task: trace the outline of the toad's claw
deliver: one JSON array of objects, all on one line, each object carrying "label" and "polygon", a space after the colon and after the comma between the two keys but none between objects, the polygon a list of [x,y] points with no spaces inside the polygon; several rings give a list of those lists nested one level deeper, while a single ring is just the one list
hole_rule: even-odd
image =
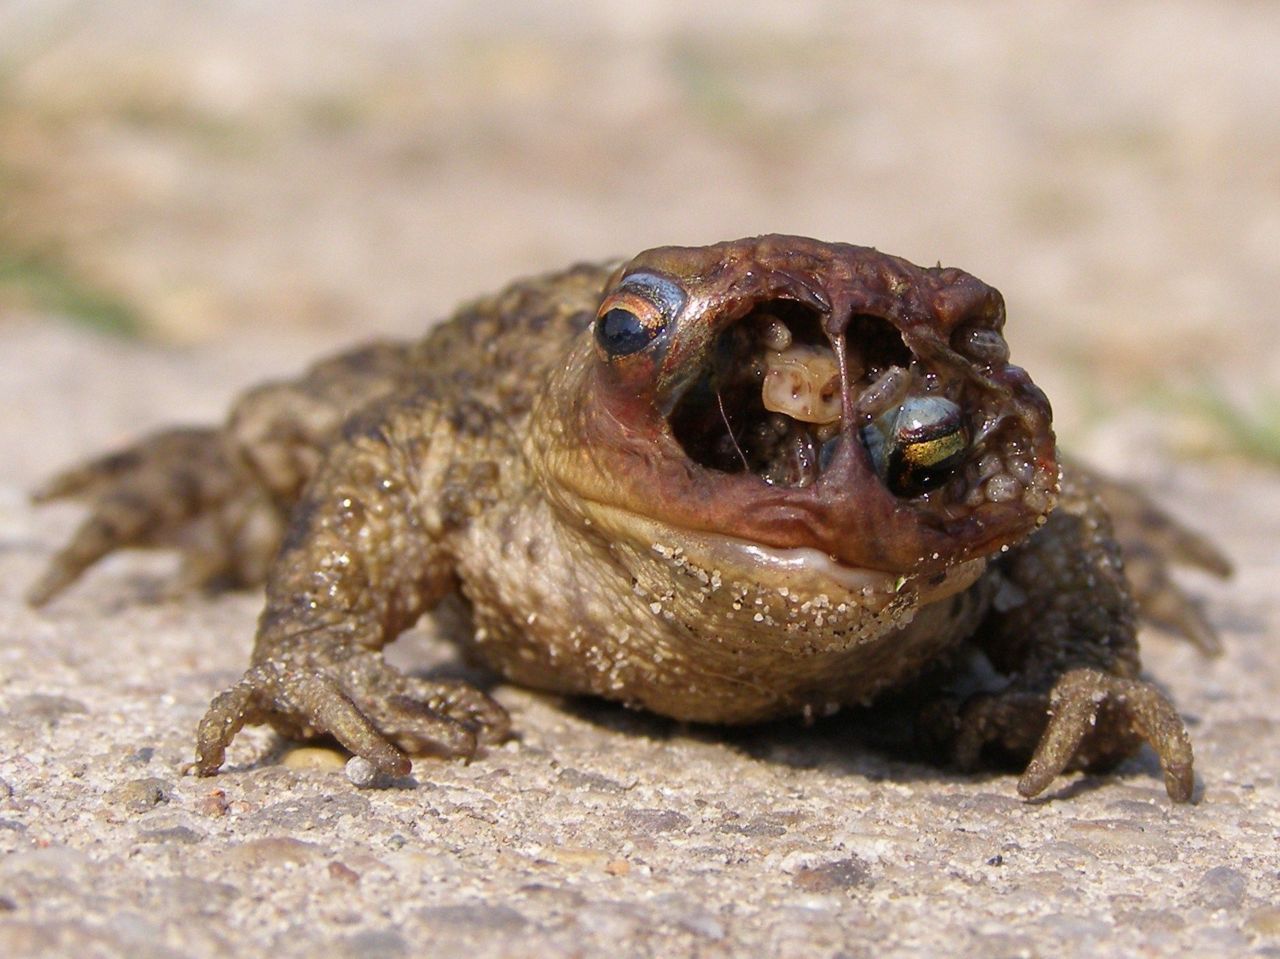
[{"label": "toad's claw", "polygon": [[274,663],[264,663],[251,668],[241,681],[215,698],[197,730],[196,758],[190,769],[198,775],[213,775],[224,762],[226,748],[244,725],[265,722],[297,724],[314,734],[328,733],[354,754],[364,757],[381,772],[395,776],[407,775],[412,765],[403,752],[387,740],[333,680],[319,673],[298,669],[286,669]]},{"label": "toad's claw", "polygon": [[216,697],[198,727],[196,757],[189,770],[199,775],[212,775],[221,767],[230,742],[244,725],[268,722],[290,738],[329,734],[352,753],[367,760],[381,772],[396,777],[407,775],[412,767],[408,754],[471,758],[479,745],[500,742],[509,732],[509,718],[504,708],[480,690],[462,682],[434,681],[403,676],[369,653],[370,660],[359,673],[364,677],[357,690],[350,690],[320,669],[267,662],[253,666],[239,683]]},{"label": "toad's claw", "polygon": [[978,767],[987,746],[1009,756],[1031,756],[1017,788],[1027,799],[1044,792],[1061,773],[1071,769],[1106,769],[1134,754],[1144,742],[1152,746],[1161,761],[1168,795],[1176,802],[1190,801],[1194,785],[1193,756],[1188,734],[1175,708],[1155,686],[1143,681],[1121,677],[1092,668],[1077,668],[1063,674],[1048,693],[1013,687],[998,692],[973,696],[958,708],[947,701],[933,704],[925,722],[936,740],[940,735],[948,738],[953,759],[962,769]]},{"label": "toad's claw", "polygon": [[[1131,732],[1154,748],[1161,762],[1167,793],[1174,802],[1189,802],[1194,788],[1193,755],[1188,733],[1175,708],[1157,688],[1143,681],[1123,678],[1083,667],[1064,674],[1049,695],[1049,722],[1019,783],[1019,793],[1029,798],[1039,794],[1064,770],[1081,758],[1087,735],[1103,736],[1102,753],[1110,753],[1106,739],[1123,741]],[[1082,756],[1089,765],[1087,746]]]}]

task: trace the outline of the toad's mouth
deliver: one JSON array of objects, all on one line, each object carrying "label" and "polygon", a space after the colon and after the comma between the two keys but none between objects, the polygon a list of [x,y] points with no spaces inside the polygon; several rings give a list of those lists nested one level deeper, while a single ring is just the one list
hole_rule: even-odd
[{"label": "toad's mouth", "polygon": [[752,475],[770,486],[800,490],[821,482],[845,443],[856,443],[855,455],[867,462],[888,493],[937,510],[941,521],[986,504],[1022,503],[1032,514],[1043,513],[1049,506],[1049,487],[1038,467],[1034,428],[1011,399],[1011,383],[1000,380],[1007,352],[997,331],[969,326],[953,337],[969,357],[937,344],[914,352],[892,322],[872,315],[855,314],[834,334],[816,311],[791,299],[764,301],[716,337],[699,372],[681,392],[666,419],[673,435],[692,462],[719,473]]},{"label": "toad's mouth", "polygon": [[[923,269],[865,248],[768,237],[701,251],[667,247],[644,255],[621,272],[602,309],[617,320],[633,307],[645,314],[630,340],[614,343],[595,334],[581,346],[584,364],[568,364],[552,385],[528,454],[548,473],[553,500],[598,526],[605,507],[652,521],[613,532],[640,542],[666,528],[669,540],[719,535],[773,549],[815,551],[846,567],[901,575],[932,575],[1019,543],[1044,519],[1055,500],[1058,473],[1048,401],[1023,370],[1010,363],[1003,335],[1004,307],[998,292],[958,269]],[[682,291],[646,307],[641,301],[664,283]]]}]

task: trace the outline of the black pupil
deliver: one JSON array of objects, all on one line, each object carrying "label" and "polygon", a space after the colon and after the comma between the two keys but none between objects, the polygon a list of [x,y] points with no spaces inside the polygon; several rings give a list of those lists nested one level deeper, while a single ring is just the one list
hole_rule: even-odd
[{"label": "black pupil", "polygon": [[944,484],[953,474],[956,466],[963,460],[964,452],[960,451],[937,463],[927,466],[909,463],[902,455],[900,449],[896,449],[890,454],[888,474],[889,486],[896,495],[916,495],[936,488]]},{"label": "black pupil", "polygon": [[596,327],[596,337],[604,349],[612,356],[620,356],[634,353],[644,348],[654,336],[654,332],[645,327],[634,313],[624,308],[616,307],[606,312],[598,321]]},{"label": "black pupil", "polygon": [[932,467],[923,467],[902,462],[899,457],[893,456],[891,460],[889,483],[891,490],[897,495],[916,495],[936,488],[942,485],[951,477],[953,470],[949,462]]}]

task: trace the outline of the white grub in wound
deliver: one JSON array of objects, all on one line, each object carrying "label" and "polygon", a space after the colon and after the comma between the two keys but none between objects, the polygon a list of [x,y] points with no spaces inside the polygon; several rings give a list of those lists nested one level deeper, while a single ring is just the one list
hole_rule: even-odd
[{"label": "white grub in wound", "polygon": [[766,353],[762,401],[766,409],[785,414],[798,421],[817,424],[828,424],[840,420],[841,403],[839,371],[835,356],[829,348],[798,344],[781,351]]}]

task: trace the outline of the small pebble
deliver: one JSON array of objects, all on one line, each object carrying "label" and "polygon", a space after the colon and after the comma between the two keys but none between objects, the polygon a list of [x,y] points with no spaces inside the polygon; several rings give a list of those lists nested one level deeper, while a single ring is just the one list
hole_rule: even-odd
[{"label": "small pebble", "polygon": [[1241,905],[1247,892],[1247,881],[1244,875],[1234,868],[1226,866],[1218,866],[1208,870],[1201,878],[1196,891],[1196,897],[1201,905],[1209,909],[1235,909]]},{"label": "small pebble", "polygon": [[329,877],[345,884],[354,886],[360,882],[360,874],[339,861],[331,861],[328,865],[327,869]]},{"label": "small pebble", "polygon": [[172,786],[167,781],[153,777],[149,777],[130,781],[114,788],[107,793],[107,800],[131,813],[143,813],[163,803],[169,802]]},{"label": "small pebble", "polygon": [[229,806],[225,791],[221,789],[213,789],[200,799],[197,805],[197,809],[201,814],[211,817],[222,817],[227,813]]},{"label": "small pebble", "polygon": [[155,749],[151,747],[142,747],[130,753],[125,757],[125,761],[132,764],[141,765],[145,765],[151,762],[155,754]]},{"label": "small pebble", "polygon": [[141,842],[171,845],[192,845],[203,840],[204,835],[188,827],[179,825],[166,828],[142,831],[138,836]]},{"label": "small pebble", "polygon": [[815,893],[828,893],[851,889],[868,884],[868,869],[866,863],[856,857],[852,856],[844,859],[801,868],[796,874],[793,880],[794,884],[805,891]]},{"label": "small pebble", "polygon": [[375,766],[364,757],[354,756],[346,762],[345,768],[346,776],[351,783],[359,788],[370,788],[378,783],[379,773]]},{"label": "small pebble", "polygon": [[330,748],[311,746],[300,746],[291,749],[284,755],[281,762],[287,768],[295,770],[336,770],[343,767],[345,762],[343,753]]}]

